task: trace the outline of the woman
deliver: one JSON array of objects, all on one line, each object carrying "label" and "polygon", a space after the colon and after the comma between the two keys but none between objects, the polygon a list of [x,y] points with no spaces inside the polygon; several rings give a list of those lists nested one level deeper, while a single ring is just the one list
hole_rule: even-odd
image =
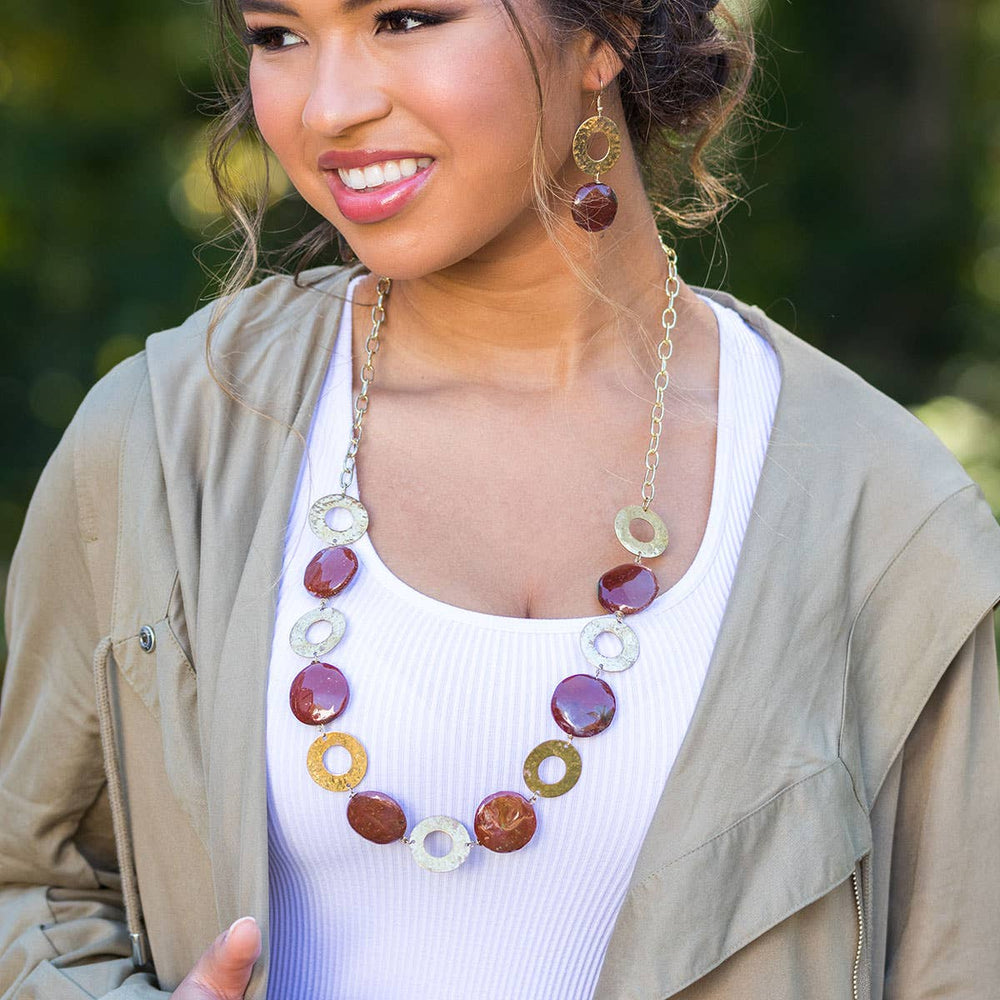
[{"label": "woman", "polygon": [[747,305],[686,287],[658,237],[640,166],[664,138],[687,150],[705,199],[722,197],[700,153],[741,92],[740,46],[704,0],[670,0],[645,9],[567,0],[430,0],[414,8],[308,0],[245,0],[238,16],[252,52],[248,85],[224,123],[219,149],[250,114],[301,195],[346,239],[363,264],[267,279],[157,336],[92,391],[41,479],[17,553],[7,609],[11,655],[3,702],[2,985],[9,997],[601,997],[988,997],[1000,987],[995,853],[1000,824],[1000,720],[991,615],[1000,593],[1000,533],[976,488],[930,434],[898,407]]}]

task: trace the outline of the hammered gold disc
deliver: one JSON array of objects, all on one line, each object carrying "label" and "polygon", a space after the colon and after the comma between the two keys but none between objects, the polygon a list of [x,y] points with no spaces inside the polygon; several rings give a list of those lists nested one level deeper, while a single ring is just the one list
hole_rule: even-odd
[{"label": "hammered gold disc", "polygon": [[[668,534],[666,526],[660,517],[653,510],[644,510],[641,505],[623,507],[615,517],[614,526],[617,538],[626,550],[635,555],[651,558],[661,555],[668,546]],[[648,542],[639,541],[631,531],[631,523],[635,520],[644,521],[652,527],[654,538]]]},{"label": "hammered gold disc", "polygon": [[[366,533],[369,523],[369,515],[363,504],[358,500],[345,494],[334,494],[320,498],[312,504],[308,517],[310,526],[317,537],[328,545],[333,546],[349,545],[359,540]],[[351,514],[352,524],[346,529],[332,529],[326,521],[326,515],[333,509],[345,509]]]},{"label": "hammered gold disc", "polygon": [[[346,631],[346,620],[343,614],[336,609],[320,607],[307,612],[298,619],[291,629],[289,639],[292,650],[299,655],[309,659],[317,659],[325,655],[339,643]],[[310,642],[307,637],[308,629],[320,622],[327,622],[331,627],[331,631],[326,637],[318,642]]]},{"label": "hammered gold disc", "polygon": [[[589,118],[580,125],[575,134],[573,142],[573,154],[576,165],[585,173],[595,175],[611,169],[620,157],[622,148],[621,136],[617,124],[611,119],[600,115]],[[603,134],[608,144],[608,148],[602,159],[594,159],[589,152],[589,146],[592,138],[599,134]]]},{"label": "hammered gold disc", "polygon": [[[310,775],[317,784],[330,791],[347,791],[359,784],[367,771],[367,754],[360,742],[348,734],[340,732],[323,734],[313,742],[308,751],[307,764]],[[333,774],[325,767],[324,754],[333,746],[341,746],[347,749],[351,756],[351,767],[343,774]]]},{"label": "hammered gold disc", "polygon": [[[582,761],[578,751],[570,742],[563,740],[551,740],[542,743],[532,750],[526,758],[523,769],[523,776],[526,784],[533,793],[543,797],[557,797],[563,795],[575,786],[582,773]],[[559,781],[552,783],[544,783],[539,776],[540,765],[549,757],[556,757],[564,761],[566,768],[565,773]]]}]

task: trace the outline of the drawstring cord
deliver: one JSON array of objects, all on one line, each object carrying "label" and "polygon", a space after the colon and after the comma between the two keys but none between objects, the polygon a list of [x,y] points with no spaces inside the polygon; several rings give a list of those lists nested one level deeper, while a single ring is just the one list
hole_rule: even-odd
[{"label": "drawstring cord", "polygon": [[93,668],[97,699],[97,709],[104,764],[106,774],[116,849],[118,857],[127,926],[132,947],[132,963],[138,969],[150,966],[150,950],[142,919],[131,837],[124,801],[117,741],[115,736],[108,675],[112,641],[110,635],[101,640],[94,653]]}]

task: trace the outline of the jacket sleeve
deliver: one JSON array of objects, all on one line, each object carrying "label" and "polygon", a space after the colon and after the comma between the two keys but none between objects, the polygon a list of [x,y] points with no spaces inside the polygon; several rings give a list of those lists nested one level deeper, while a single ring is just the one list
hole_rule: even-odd
[{"label": "jacket sleeve", "polygon": [[901,756],[886,903],[888,915],[885,937],[884,1000],[924,1000],[946,997],[950,1000],[979,1000],[1000,996],[1000,749],[1000,702],[992,612],[982,620],[946,671],[906,741]]},{"label": "jacket sleeve", "polygon": [[74,436],[79,433],[79,415],[48,463],[37,486],[11,566],[5,611],[9,656],[0,703],[0,999],[5,1000],[82,1000],[93,997],[150,1000],[170,995],[156,988],[155,975],[133,970],[129,935],[125,924],[97,714],[92,660],[102,636],[86,554],[85,522],[75,480]]}]

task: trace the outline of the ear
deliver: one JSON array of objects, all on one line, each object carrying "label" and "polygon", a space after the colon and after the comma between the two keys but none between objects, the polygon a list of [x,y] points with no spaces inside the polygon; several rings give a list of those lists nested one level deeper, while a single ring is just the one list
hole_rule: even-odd
[{"label": "ear", "polygon": [[[582,31],[579,42],[582,71],[581,84],[584,89],[596,92],[612,83],[623,69],[623,62],[611,44],[588,31]],[[639,22],[631,18],[623,18],[620,27],[621,34],[630,52],[637,44],[640,27]]]}]

